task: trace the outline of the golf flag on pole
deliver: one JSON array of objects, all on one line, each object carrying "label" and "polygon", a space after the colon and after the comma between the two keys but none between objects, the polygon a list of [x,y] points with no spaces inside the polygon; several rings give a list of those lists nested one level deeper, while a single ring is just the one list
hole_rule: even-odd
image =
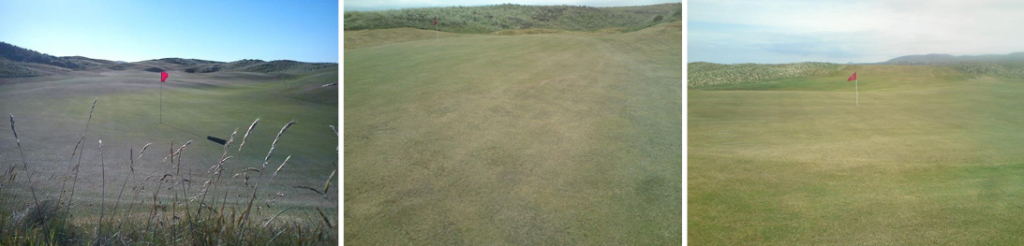
[{"label": "golf flag on pole", "polygon": [[436,27],[437,23],[437,17],[435,17],[433,21],[433,25],[435,25]]},{"label": "golf flag on pole", "polygon": [[160,80],[161,80],[160,89],[160,93],[159,112],[159,122],[162,123],[162,86],[165,82],[166,80],[169,76],[169,74],[164,71],[161,71],[161,75]]},{"label": "golf flag on pole", "polygon": [[858,87],[857,78],[856,72],[854,72],[852,76],[849,77],[847,81],[855,81],[855,96],[856,104],[859,108],[859,89],[856,87]]}]

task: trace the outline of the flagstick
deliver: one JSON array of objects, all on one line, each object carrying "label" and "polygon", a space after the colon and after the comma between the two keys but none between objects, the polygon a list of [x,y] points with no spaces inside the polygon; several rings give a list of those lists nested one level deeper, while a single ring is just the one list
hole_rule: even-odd
[{"label": "flagstick", "polygon": [[159,113],[160,117],[159,119],[159,123],[162,123],[162,86],[164,82],[162,81],[161,80],[160,87],[160,108]]},{"label": "flagstick", "polygon": [[859,91],[857,83],[858,85],[858,80],[855,80],[855,90],[856,102],[858,108],[859,106]]}]

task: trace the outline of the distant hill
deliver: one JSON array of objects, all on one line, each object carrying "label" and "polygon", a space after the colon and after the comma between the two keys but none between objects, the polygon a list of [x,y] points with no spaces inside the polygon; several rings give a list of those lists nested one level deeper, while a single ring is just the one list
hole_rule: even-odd
[{"label": "distant hill", "polygon": [[945,65],[961,63],[975,63],[979,62],[988,63],[1013,63],[1024,62],[1024,52],[1018,52],[1005,55],[986,55],[964,56],[955,56],[947,54],[908,55],[899,57],[883,62],[883,64],[906,65]]},{"label": "distant hill", "polygon": [[57,57],[42,53],[36,51],[15,46],[4,42],[0,42],[0,59],[4,59],[9,61],[16,62],[34,63],[54,66],[71,69],[82,69],[84,66],[73,61],[73,59],[68,59],[60,57]]},{"label": "distant hill", "polygon": [[400,28],[435,29],[432,18],[437,17],[440,30],[445,32],[460,33],[490,33],[506,30],[533,29],[553,29],[577,31],[593,31],[610,28],[619,28],[624,31],[635,31],[658,24],[681,20],[682,16],[682,3],[668,3],[655,5],[622,7],[554,6],[534,6],[510,4],[470,7],[420,8],[364,12],[355,11],[344,13],[345,31],[358,30]]},{"label": "distant hill", "polygon": [[176,58],[166,58],[129,63],[118,61],[113,61],[76,56],[57,57],[9,44],[4,42],[0,42],[0,78],[27,77],[42,76],[75,71],[132,70],[140,70],[152,72],[169,71],[181,71],[189,73],[209,73],[225,71],[267,73],[302,73],[330,69],[337,69],[337,63],[311,63],[288,60],[265,61],[259,60],[242,60],[228,63],[208,60]]},{"label": "distant hill", "polygon": [[986,55],[964,56],[956,56],[944,54],[911,55],[898,57],[882,63],[882,64],[901,65],[930,65],[945,66],[967,75],[984,75],[1002,77],[1024,78],[1024,52],[1016,52],[1004,55]]},{"label": "distant hill", "polygon": [[[845,65],[811,62],[783,64],[720,64],[704,62],[689,62],[687,72],[688,88],[702,88],[723,85],[757,82],[776,79],[829,74],[843,69]],[[1013,78],[1024,78],[1024,52],[1017,52],[1004,55],[991,55],[957,56],[942,54],[911,55],[894,58],[884,62],[864,65],[896,65],[945,67],[967,76],[987,76]]]}]

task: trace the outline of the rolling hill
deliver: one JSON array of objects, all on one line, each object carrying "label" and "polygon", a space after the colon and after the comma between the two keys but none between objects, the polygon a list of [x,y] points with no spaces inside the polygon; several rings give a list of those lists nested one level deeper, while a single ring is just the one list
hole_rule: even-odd
[{"label": "rolling hill", "polygon": [[182,71],[188,73],[243,72],[296,74],[337,69],[337,63],[311,63],[288,60],[265,61],[259,60],[242,60],[231,62],[221,62],[196,59],[166,58],[127,63],[76,56],[70,56],[58,57],[9,44],[4,42],[0,42],[0,78],[29,77],[59,74],[75,71],[94,71],[98,72],[114,70],[141,70],[150,72],[171,71]]},{"label": "rolling hill", "polygon": [[655,5],[620,7],[556,6],[535,6],[508,4],[487,6],[465,7],[419,8],[365,12],[353,11],[344,13],[345,31],[359,30],[401,28],[434,29],[432,19],[438,17],[438,25],[441,31],[456,33],[491,33],[500,31],[537,28],[576,31],[591,31],[609,28],[621,28],[625,31],[634,31],[660,24],[681,20],[682,12],[681,3],[668,3]]},{"label": "rolling hill", "polygon": [[903,65],[945,65],[963,63],[1019,63],[1024,62],[1024,52],[1016,52],[1004,55],[987,55],[965,56],[955,56],[947,54],[937,54],[915,55],[911,55],[894,58],[882,63],[882,64]]}]

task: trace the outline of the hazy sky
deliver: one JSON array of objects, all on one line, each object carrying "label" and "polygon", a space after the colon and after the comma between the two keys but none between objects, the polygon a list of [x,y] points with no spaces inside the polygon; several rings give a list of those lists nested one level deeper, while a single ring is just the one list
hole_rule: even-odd
[{"label": "hazy sky", "polygon": [[243,59],[277,60],[284,59],[312,62],[338,62],[338,2],[334,1],[140,1],[118,0],[105,1],[41,0],[0,0],[0,41],[56,56],[72,56],[76,55],[109,60],[136,61],[171,57],[194,58],[227,62]]},{"label": "hazy sky", "polygon": [[391,9],[431,7],[466,6],[496,5],[507,3],[526,5],[583,5],[595,7],[622,6],[628,6],[647,5],[665,3],[679,3],[679,0],[637,0],[633,1],[621,0],[453,0],[449,1],[431,0],[348,0],[344,2],[344,11],[367,11]]},{"label": "hazy sky", "polygon": [[719,63],[783,63],[809,61],[822,61],[839,63],[854,62],[879,62],[905,55],[940,53],[958,55],[1005,54],[1024,50],[1024,1],[1014,0],[1001,1],[921,0],[898,1],[830,1],[794,0],[773,1],[719,0],[688,0],[687,35],[688,61],[707,61]]}]

